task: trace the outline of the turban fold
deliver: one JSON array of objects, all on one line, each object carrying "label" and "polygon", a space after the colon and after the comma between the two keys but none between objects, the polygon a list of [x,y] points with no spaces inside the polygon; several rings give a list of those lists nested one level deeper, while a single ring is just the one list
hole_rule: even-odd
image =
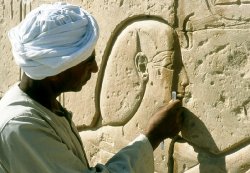
[{"label": "turban fold", "polygon": [[74,66],[87,59],[93,53],[99,34],[99,29],[96,20],[88,12],[81,8],[67,3],[56,3],[54,4],[45,4],[31,11],[21,23],[9,31],[9,38],[12,46],[12,50],[15,61],[29,77],[36,80],[40,80],[50,76],[56,75]]}]

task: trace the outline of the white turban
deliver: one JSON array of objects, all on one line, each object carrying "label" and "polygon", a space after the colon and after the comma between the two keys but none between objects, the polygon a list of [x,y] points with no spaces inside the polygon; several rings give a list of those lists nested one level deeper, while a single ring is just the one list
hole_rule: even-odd
[{"label": "white turban", "polygon": [[87,59],[93,53],[99,34],[99,29],[96,20],[86,11],[77,6],[65,3],[56,3],[54,4],[45,4],[31,11],[21,23],[9,31],[9,36],[12,46],[12,51],[16,62],[29,77],[36,80],[40,80],[50,76],[56,75],[74,66]]}]

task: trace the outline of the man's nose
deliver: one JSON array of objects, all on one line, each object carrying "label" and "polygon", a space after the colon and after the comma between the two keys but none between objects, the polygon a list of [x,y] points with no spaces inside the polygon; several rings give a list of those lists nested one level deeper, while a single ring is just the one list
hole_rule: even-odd
[{"label": "man's nose", "polygon": [[94,61],[91,66],[91,72],[94,73],[98,72],[99,69],[96,61]]}]

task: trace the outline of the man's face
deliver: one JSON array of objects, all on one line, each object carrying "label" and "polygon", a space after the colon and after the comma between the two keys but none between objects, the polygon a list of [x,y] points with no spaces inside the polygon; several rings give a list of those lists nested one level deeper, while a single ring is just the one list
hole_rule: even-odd
[{"label": "man's face", "polygon": [[73,67],[69,69],[62,73],[63,77],[63,79],[60,85],[62,86],[62,92],[72,91],[76,92],[81,90],[83,85],[85,85],[87,82],[91,77],[91,73],[95,73],[98,71],[98,67],[96,62],[95,59],[95,52],[93,52],[93,53],[88,59]]}]

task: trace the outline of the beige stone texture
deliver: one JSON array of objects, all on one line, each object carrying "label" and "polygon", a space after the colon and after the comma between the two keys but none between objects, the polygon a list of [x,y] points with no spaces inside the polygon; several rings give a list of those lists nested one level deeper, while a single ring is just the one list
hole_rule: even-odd
[{"label": "beige stone texture", "polygon": [[[104,163],[120,149],[125,146],[146,128],[148,120],[158,107],[170,101],[172,89],[184,96],[183,106],[187,108],[184,114],[184,124],[179,138],[175,141],[167,138],[163,149],[159,146],[154,153],[155,157],[155,173],[171,172],[180,173],[226,173],[241,173],[250,172],[250,36],[250,0],[244,0],[151,0],[73,0],[68,2],[80,5],[92,13],[97,19],[100,29],[100,36],[96,49],[96,58],[99,68],[99,72],[92,75],[92,79],[83,88],[81,92],[75,93],[65,93],[58,99],[74,114],[73,119],[78,128],[84,144],[88,159],[93,167],[97,163]],[[40,4],[55,2],[51,0],[38,1],[18,0],[0,0],[0,50],[1,54],[0,73],[0,97],[13,84],[20,79],[21,72],[13,60],[7,34],[8,30],[23,19],[28,12]],[[171,155],[174,159],[168,164]]]},{"label": "beige stone texture", "polygon": [[3,96],[4,92],[20,78],[19,72],[19,68],[16,66],[12,56],[10,44],[8,40],[8,36],[7,34],[9,29],[17,23],[22,19],[22,10],[20,10],[20,2],[12,1],[8,3],[4,2],[6,1],[1,0],[0,3],[0,51],[1,56],[0,61],[1,61],[0,66],[0,98]]}]

